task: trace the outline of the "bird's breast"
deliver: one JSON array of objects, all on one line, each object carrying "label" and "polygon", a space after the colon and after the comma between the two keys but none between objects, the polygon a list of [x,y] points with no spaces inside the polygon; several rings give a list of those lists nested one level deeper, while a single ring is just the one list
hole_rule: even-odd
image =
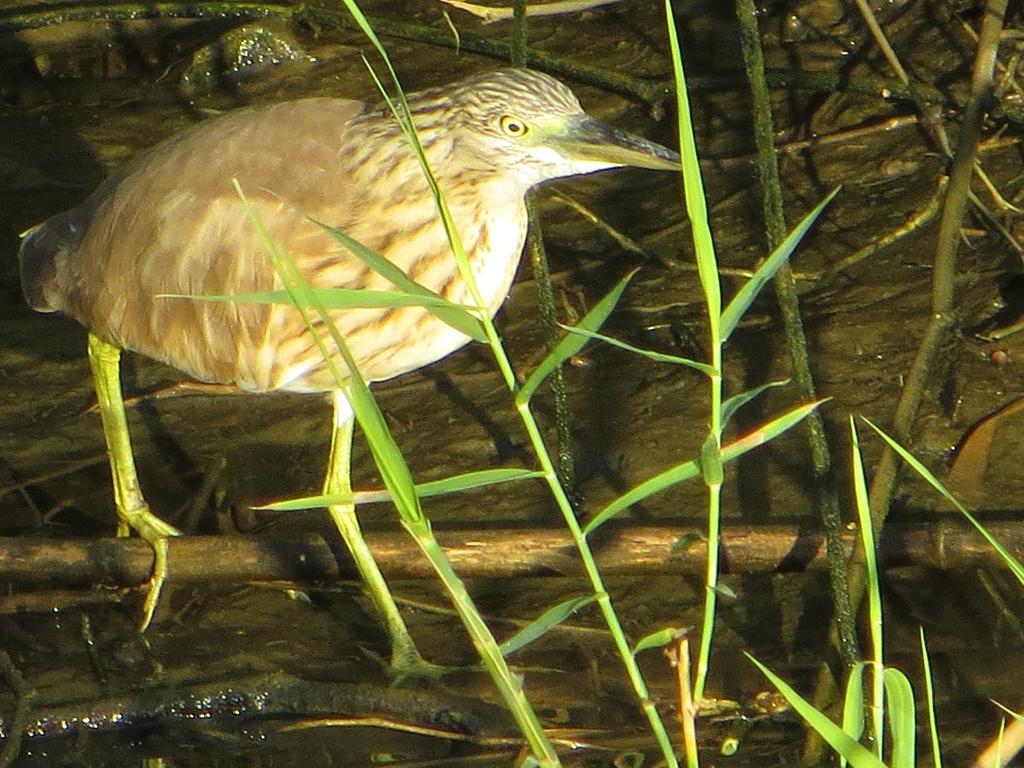
[{"label": "bird's breast", "polygon": [[504,212],[498,215],[489,215],[480,230],[475,248],[469,255],[478,287],[490,317],[495,314],[508,293],[517,270],[525,241],[527,225],[527,218],[524,204],[519,200],[514,213]]},{"label": "bird's breast", "polygon": [[[349,347],[363,376],[370,381],[384,380],[435,362],[465,345],[470,339],[421,306],[332,310],[332,319]],[[416,282],[454,303],[475,306],[476,302],[461,275],[447,235],[431,198],[403,205],[387,221],[368,228],[363,220],[347,234],[378,252]],[[452,216],[475,277],[483,309],[493,317],[507,295],[516,272],[526,234],[526,211],[521,194],[490,208],[467,204],[457,194],[448,198]],[[268,339],[292,338],[296,349],[283,349],[279,340],[269,358],[275,361],[267,388],[307,391],[329,388],[330,382],[314,345],[299,334],[268,333]],[[323,286],[396,290],[394,285],[346,252],[337,252],[332,263],[322,263],[312,272]],[[291,322],[289,307],[278,307],[273,313],[279,320]]]}]

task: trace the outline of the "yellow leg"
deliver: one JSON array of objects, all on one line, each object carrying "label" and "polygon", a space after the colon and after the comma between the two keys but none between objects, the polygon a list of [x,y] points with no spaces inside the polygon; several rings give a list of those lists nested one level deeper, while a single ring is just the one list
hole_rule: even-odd
[{"label": "yellow leg", "polygon": [[[328,506],[328,510],[358,569],[364,584],[386,627],[391,643],[391,670],[394,677],[399,678],[412,674],[429,674],[431,667],[420,655],[378,566],[361,532],[353,502]],[[350,476],[351,450],[354,424],[351,409],[345,395],[339,390],[333,393],[334,416],[331,447],[324,487],[324,494],[352,496]]]},{"label": "yellow leg", "polygon": [[167,537],[180,535],[179,531],[153,514],[143,498],[135,466],[121,391],[119,370],[120,350],[89,333],[88,350],[107,447],[113,481],[115,502],[119,518],[118,535],[127,537],[132,529],[153,546],[154,552],[154,568],[144,606],[143,631],[151,622],[167,572]]}]

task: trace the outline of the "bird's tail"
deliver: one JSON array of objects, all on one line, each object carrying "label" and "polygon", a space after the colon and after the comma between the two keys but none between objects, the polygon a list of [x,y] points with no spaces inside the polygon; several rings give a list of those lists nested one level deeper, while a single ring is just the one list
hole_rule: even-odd
[{"label": "bird's tail", "polygon": [[60,307],[55,305],[48,297],[53,293],[49,289],[57,277],[58,266],[77,246],[80,239],[74,227],[64,220],[64,213],[26,230],[20,235],[22,240],[18,253],[22,289],[27,302],[35,311],[46,312],[59,311]]}]

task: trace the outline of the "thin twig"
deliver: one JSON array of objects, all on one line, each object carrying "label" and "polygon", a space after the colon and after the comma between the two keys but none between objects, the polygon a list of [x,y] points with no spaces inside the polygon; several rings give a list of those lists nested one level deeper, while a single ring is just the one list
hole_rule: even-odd
[{"label": "thin twig", "polygon": [[[840,640],[838,646],[843,663],[849,669],[859,657],[854,616],[849,600],[847,563],[842,544],[844,528],[832,474],[831,455],[822,414],[817,410],[808,415],[806,421],[819,511],[826,534],[829,570]],[[742,49],[751,85],[755,139],[758,151],[758,171],[762,189],[765,224],[769,249],[773,248],[784,238],[786,229],[777,156],[774,145],[774,128],[757,23],[757,12],[753,0],[737,0],[736,10],[740,24]],[[816,386],[811,372],[800,306],[791,267],[787,263],[778,272],[774,282],[776,296],[781,312],[795,380],[801,399],[810,402],[818,399]]]},{"label": "thin twig", "polygon": [[[535,197],[530,193],[526,202],[530,233],[528,252],[534,278],[536,283],[540,318],[546,350],[552,351],[560,340],[557,306]],[[553,371],[549,381],[553,399],[557,442],[557,462],[559,479],[572,498],[575,492],[576,480],[572,423],[564,365],[560,365]],[[525,66],[528,60],[526,24],[527,6],[525,0],[516,0],[514,7],[516,21],[512,31],[512,63],[516,66]]]},{"label": "thin twig", "polygon": [[[526,15],[536,17],[573,14],[599,7],[616,3],[622,0],[566,0],[558,2],[554,2],[530,5],[525,11]],[[509,8],[488,6],[457,0],[440,0],[440,2],[478,17],[484,24],[488,24],[513,20],[516,12],[514,8]]]},{"label": "thin twig", "polygon": [[[933,269],[931,315],[932,319],[907,378],[894,416],[891,433],[897,441],[907,443],[934,364],[948,332],[955,326],[954,289],[955,264],[961,225],[968,201],[984,107],[992,87],[992,76],[1007,0],[989,0],[983,17],[979,46],[973,69],[970,98],[963,120],[940,225]],[[870,500],[875,531],[880,531],[884,525],[896,479],[898,465],[894,451],[886,450],[881,458],[872,484]],[[851,596],[858,601],[863,589],[862,579],[851,583]]]}]

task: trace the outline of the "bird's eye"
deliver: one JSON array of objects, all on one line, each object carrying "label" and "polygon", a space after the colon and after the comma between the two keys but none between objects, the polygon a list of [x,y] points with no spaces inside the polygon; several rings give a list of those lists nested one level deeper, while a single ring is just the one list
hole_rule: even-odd
[{"label": "bird's eye", "polygon": [[525,136],[529,131],[529,127],[527,123],[521,119],[510,115],[505,115],[501,117],[499,122],[501,130],[508,136],[515,138],[519,138]]}]

